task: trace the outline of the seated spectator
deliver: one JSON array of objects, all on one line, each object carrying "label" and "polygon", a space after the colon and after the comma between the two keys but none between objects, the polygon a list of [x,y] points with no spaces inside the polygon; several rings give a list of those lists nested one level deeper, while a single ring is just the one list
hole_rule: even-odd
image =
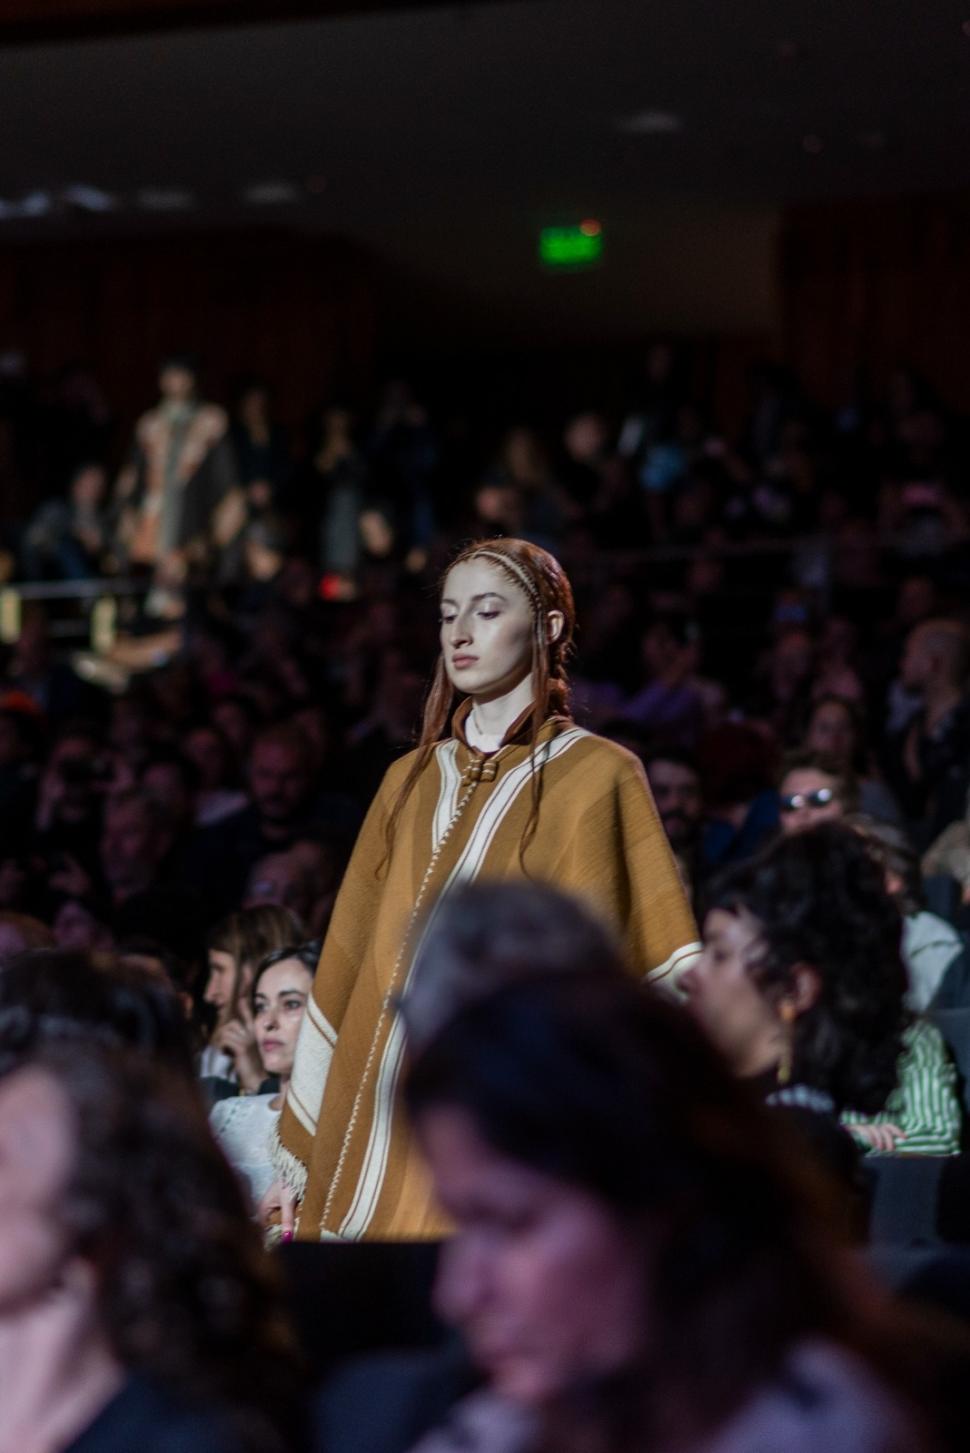
[{"label": "seated spectator", "polygon": [[825,1211],[783,1133],[730,1078],[681,1011],[602,964],[595,973],[560,974],[507,985],[459,1010],[412,1063],[406,1094],[439,1196],[457,1225],[443,1251],[435,1299],[442,1314],[459,1327],[487,1382],[417,1445],[417,1453],[453,1453],[457,1450],[650,1449],[658,1453],[797,1448],[911,1450],[927,1447],[904,1387],[869,1349],[876,1326],[886,1329],[887,1308],[863,1280],[846,1280]]},{"label": "seated spectator", "polygon": [[273,1277],[247,1222],[239,1189],[212,1144],[202,1112],[188,1084],[114,1050],[77,1042],[43,1046],[0,1081],[0,1199],[4,1207],[4,1233],[0,1264],[0,1370],[4,1391],[0,1414],[0,1445],[5,1449],[53,1449],[103,1453],[140,1448],[174,1453],[289,1453],[299,1429],[291,1343]]},{"label": "seated spectator", "polygon": [[922,872],[928,876],[942,874],[951,876],[960,886],[963,906],[970,905],[970,791],[968,791],[964,815],[959,821],[951,823],[928,848],[922,859]]},{"label": "seated spectator", "polygon": [[667,615],[659,617],[648,626],[642,641],[642,655],[649,677],[648,683],[624,706],[624,714],[659,740],[668,741],[687,748],[695,746],[704,726],[704,697],[695,675],[698,663],[699,651],[696,627],[683,618]]},{"label": "seated spectator", "polygon": [[185,1016],[172,984],[141,965],[110,955],[32,946],[0,963],[0,1075],[28,1058],[40,1047],[49,1043],[93,1041],[131,1049],[195,1084]]},{"label": "seated spectator", "polygon": [[105,507],[107,479],[103,466],[98,463],[85,463],[78,468],[71,479],[66,497],[49,500],[36,511],[24,534],[21,549],[25,578],[29,580],[81,580],[102,575],[110,537],[109,514]]},{"label": "seated spectator", "polygon": [[258,1049],[249,998],[254,973],[258,964],[269,954],[300,941],[302,936],[299,922],[288,909],[265,905],[236,912],[219,924],[210,934],[208,944],[208,978],[204,993],[205,1002],[216,1012],[216,1021],[200,1066],[201,1077],[227,1081],[245,1093],[252,1094],[258,1092],[265,1078]]},{"label": "seated spectator", "polygon": [[295,848],[284,853],[270,854],[255,863],[248,878],[242,905],[245,910],[266,904],[278,906],[289,910],[303,923],[309,923],[314,904],[313,882]]},{"label": "seated spectator", "polygon": [[24,606],[18,635],[6,666],[5,675],[7,687],[30,699],[52,729],[58,730],[65,721],[82,711],[88,698],[86,689],[70,667],[58,657],[53,646],[48,618],[43,606],[37,602],[29,602]]},{"label": "seated spectator", "polygon": [[195,824],[200,827],[210,826],[245,807],[247,800],[244,791],[232,785],[231,752],[227,739],[214,723],[196,726],[187,733],[184,742],[185,755],[195,766],[198,776],[198,788],[195,795]]},{"label": "seated spectator", "polygon": [[53,744],[40,779],[35,826],[35,845],[53,873],[69,870],[72,863],[77,864],[92,880],[97,876],[104,800],[107,792],[133,785],[133,779],[124,764],[109,751],[104,750],[99,729],[92,723],[79,722],[66,725]]},{"label": "seated spectator", "polygon": [[828,758],[844,771],[851,772],[858,784],[859,809],[868,816],[900,824],[902,820],[899,806],[888,786],[875,775],[865,750],[865,734],[861,708],[855,700],[835,695],[826,695],[817,699],[812,708],[803,744],[804,751]]},{"label": "seated spectator", "polygon": [[197,769],[191,759],[177,751],[156,749],[141,768],[139,786],[164,809],[172,828],[173,852],[196,823],[196,799],[200,784]]},{"label": "seated spectator", "polygon": [[887,774],[905,812],[914,826],[918,846],[924,850],[952,822],[960,817],[970,778],[970,700],[967,674],[970,669],[970,636],[961,622],[942,618],[921,623],[907,637],[899,675],[903,686],[919,694],[920,705],[914,718],[889,741],[887,753]]},{"label": "seated spectator", "polygon": [[699,746],[697,757],[708,818],[703,835],[703,861],[707,872],[745,860],[773,837],[778,827],[778,799],[774,787],[775,744],[772,738],[751,724],[727,722],[705,734]]},{"label": "seated spectator", "polygon": [[134,935],[120,941],[115,948],[116,959],[122,964],[129,965],[162,981],[176,994],[183,1013],[196,1059],[201,1056],[204,1035],[199,1005],[200,971],[198,962],[182,958],[163,943],[144,935]]},{"label": "seated spectator", "polygon": [[51,926],[58,949],[79,951],[108,952],[114,947],[114,938],[108,922],[108,914],[103,905],[91,898],[77,897],[64,897],[53,915]]},{"label": "seated spectator", "polygon": [[187,852],[189,878],[205,874],[207,896],[215,906],[228,911],[242,900],[247,876],[256,862],[270,854],[284,852],[300,838],[314,835],[315,828],[344,827],[350,830],[357,825],[356,813],[344,799],[327,798],[322,802],[315,796],[309,747],[302,733],[293,726],[281,725],[265,729],[256,739],[250,757],[248,776],[250,803],[240,811],[222,818],[211,828],[196,832]]},{"label": "seated spectator", "polygon": [[55,942],[53,933],[47,925],[32,916],[10,911],[0,911],[0,965],[12,956],[31,949],[53,947]]},{"label": "seated spectator", "polygon": [[252,1205],[255,1209],[277,1174],[271,1158],[271,1141],[289,1083],[298,1034],[320,955],[321,942],[313,941],[272,952],[261,961],[253,979],[250,1001],[255,1038],[264,1079],[272,1075],[280,1082],[277,1092],[225,1098],[214,1105],[209,1120],[227,1158],[246,1183]]},{"label": "seated spectator", "polygon": [[786,760],[779,784],[779,802],[782,833],[789,835],[811,829],[823,822],[837,821],[856,809],[858,798],[858,786],[850,769],[831,758],[811,753],[795,753]]},{"label": "seated spectator", "polygon": [[898,827],[857,815],[848,819],[849,825],[862,836],[884,872],[886,889],[897,904],[903,920],[902,954],[909,980],[907,1003],[912,1010],[921,1013],[932,1007],[947,1007],[944,1001],[936,1002],[948,973],[952,968],[954,979],[962,984],[970,972],[970,966],[962,963],[969,956],[962,937],[950,924],[925,908],[919,859],[907,835]]},{"label": "seated spectator", "polygon": [[904,1030],[902,1051],[896,1068],[896,1084],[881,1112],[868,1116],[853,1111],[844,1111],[841,1118],[843,1124],[870,1154],[898,1154],[944,1156],[956,1155],[961,1151],[963,1116],[957,1086],[957,1071],[940,1031],[926,1019],[914,1015]]},{"label": "seated spectator", "polygon": [[690,891],[696,890],[702,878],[701,835],[703,820],[703,800],[700,775],[692,757],[674,748],[656,750],[646,756],[645,765],[648,779],[657,809],[685,881]]},{"label": "seated spectator", "polygon": [[810,831],[783,838],[756,859],[721,876],[708,889],[703,954],[681,979],[692,1012],[727,1058],[737,1076],[756,1082],[771,1104],[785,1107],[811,1136],[820,1152],[851,1182],[853,1157],[836,1119],[847,1109],[873,1116],[883,1110],[894,1087],[905,1025],[905,969],[901,959],[899,914],[884,888],[882,872],[857,836],[837,823],[823,823]]},{"label": "seated spectator", "polygon": [[[816,644],[811,633],[793,620],[780,619],[778,634],[762,666],[750,705],[750,715],[763,721],[773,732],[783,747],[789,748],[803,736],[811,705],[811,689],[816,660]],[[800,613],[800,605],[794,608]]]},{"label": "seated spectator", "polygon": [[112,796],[105,808],[100,854],[102,874],[113,906],[116,910],[127,900],[158,886],[162,880],[162,868],[174,842],[176,825],[165,805],[147,791],[139,788],[129,788]]}]

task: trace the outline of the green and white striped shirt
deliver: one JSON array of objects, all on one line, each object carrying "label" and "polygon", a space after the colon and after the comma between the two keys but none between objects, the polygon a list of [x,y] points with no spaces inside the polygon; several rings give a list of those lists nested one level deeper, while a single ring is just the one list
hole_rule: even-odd
[{"label": "green and white striped shirt", "polygon": [[[844,1112],[840,1120],[850,1130],[857,1125],[895,1124],[904,1132],[906,1138],[897,1143],[894,1153],[945,1156],[960,1153],[962,1111],[957,1089],[957,1072],[941,1034],[936,1027],[923,1018],[915,1018],[904,1033],[902,1053],[899,1058],[897,1083],[882,1112],[872,1117],[853,1112]],[[869,1154],[889,1153],[868,1149]]]}]

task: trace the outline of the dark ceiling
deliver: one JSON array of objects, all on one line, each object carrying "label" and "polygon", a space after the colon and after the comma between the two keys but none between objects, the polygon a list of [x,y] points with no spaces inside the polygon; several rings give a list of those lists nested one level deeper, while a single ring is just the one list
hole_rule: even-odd
[{"label": "dark ceiling", "polygon": [[[54,239],[110,232],[266,224],[341,233],[403,270],[507,304],[526,272],[534,279],[535,232],[544,222],[598,216],[624,289],[597,283],[615,316],[653,252],[671,274],[679,262],[715,273],[721,248],[728,267],[762,266],[776,208],[785,201],[963,188],[970,180],[970,0],[821,3],[813,0],[542,0],[484,3],[17,45],[0,51],[0,220],[0,236]],[[114,211],[90,214],[78,183],[106,192]]]}]

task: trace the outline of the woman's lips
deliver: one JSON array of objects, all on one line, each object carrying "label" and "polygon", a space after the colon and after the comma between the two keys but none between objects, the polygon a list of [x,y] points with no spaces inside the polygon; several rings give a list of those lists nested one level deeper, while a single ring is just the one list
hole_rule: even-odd
[{"label": "woman's lips", "polygon": [[260,1047],[263,1054],[274,1052],[282,1047],[282,1042],[274,1039],[263,1041]]},{"label": "woman's lips", "polygon": [[478,658],[470,655],[459,655],[452,658],[452,665],[454,669],[463,669],[476,663]]}]

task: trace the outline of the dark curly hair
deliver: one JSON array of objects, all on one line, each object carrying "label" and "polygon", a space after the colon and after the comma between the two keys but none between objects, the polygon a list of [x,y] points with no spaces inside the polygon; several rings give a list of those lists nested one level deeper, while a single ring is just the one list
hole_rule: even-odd
[{"label": "dark curly hair", "polygon": [[761,946],[749,964],[750,975],[767,998],[777,1002],[791,988],[793,971],[800,964],[809,964],[819,976],[820,991],[816,1002],[794,1022],[792,1079],[830,1094],[838,1110],[849,1108],[869,1115],[880,1112],[896,1082],[896,1067],[907,1017],[903,1002],[908,977],[901,956],[901,917],[884,887],[882,871],[859,836],[840,823],[825,823],[775,843],[756,858],[716,878],[706,894],[705,911],[747,912],[758,922]]},{"label": "dark curly hair", "polygon": [[49,1075],[66,1097],[72,1114],[74,1163],[59,1212],[72,1248],[96,1268],[100,1317],[117,1359],[127,1370],[145,1375],[180,1399],[209,1406],[225,1414],[240,1447],[254,1453],[283,1453],[300,1442],[298,1365],[273,1266],[247,1213],[240,1185],[212,1138],[205,1113],[191,1085],[128,1051],[79,1041],[43,1046],[28,1063]]}]

